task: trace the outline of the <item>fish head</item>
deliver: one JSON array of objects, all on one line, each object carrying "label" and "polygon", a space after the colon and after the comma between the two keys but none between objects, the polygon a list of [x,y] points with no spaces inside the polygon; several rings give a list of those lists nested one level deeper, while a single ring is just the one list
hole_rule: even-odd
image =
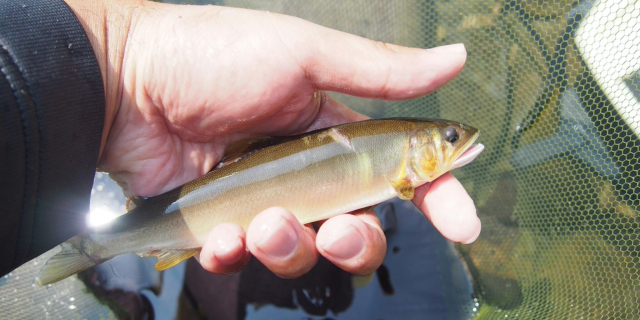
[{"label": "fish head", "polygon": [[414,131],[410,139],[410,145],[408,159],[410,163],[408,163],[414,175],[414,180],[419,184],[432,181],[441,175],[451,170],[462,166],[470,162],[477,157],[484,148],[483,144],[474,144],[480,133],[476,128],[457,122],[445,120],[425,120],[418,124],[418,129]]}]

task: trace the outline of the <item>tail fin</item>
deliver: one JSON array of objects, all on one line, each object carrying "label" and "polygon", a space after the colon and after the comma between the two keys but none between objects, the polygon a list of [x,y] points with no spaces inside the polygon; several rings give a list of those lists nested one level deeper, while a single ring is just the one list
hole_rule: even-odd
[{"label": "tail fin", "polygon": [[76,247],[75,241],[68,241],[61,244],[62,251],[56,254],[47,261],[38,275],[35,280],[39,285],[44,285],[56,282],[66,278],[74,274],[89,268],[104,261],[95,260],[86,255]]}]

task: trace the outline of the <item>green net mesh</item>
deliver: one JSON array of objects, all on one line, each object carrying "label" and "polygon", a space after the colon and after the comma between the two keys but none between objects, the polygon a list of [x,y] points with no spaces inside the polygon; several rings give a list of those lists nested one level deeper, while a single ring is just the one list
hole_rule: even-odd
[{"label": "green net mesh", "polygon": [[[336,94],[345,104],[373,117],[412,116],[446,118],[470,124],[480,129],[486,149],[473,163],[455,172],[475,200],[483,226],[481,237],[473,245],[459,245],[458,249],[473,279],[475,300],[462,307],[474,310],[477,319],[640,319],[640,162],[640,4],[630,0],[535,0],[506,1],[484,0],[361,0],[339,1],[259,0],[192,1],[169,1],[202,4],[211,3],[273,11],[293,15],[333,28],[377,40],[415,47],[427,47],[462,42],[468,50],[467,64],[459,76],[435,93],[418,99],[393,102],[357,98]],[[64,309],[84,305],[83,310],[97,310],[96,318],[113,316],[95,301],[85,302],[53,301],[56,308]],[[30,300],[44,309],[20,307],[31,314],[58,313],[49,302]],[[47,297],[71,299],[68,292],[80,292],[70,287],[48,288]],[[8,305],[4,297],[20,298],[12,287],[4,285],[1,304]],[[22,276],[1,281],[25,281],[34,277],[35,268]]]},{"label": "green net mesh", "polygon": [[464,42],[468,51],[467,65],[459,76],[434,94],[410,101],[390,102],[335,95],[348,105],[373,117],[410,116],[440,117],[468,123],[480,129],[486,150],[474,163],[455,172],[476,201],[484,231],[475,244],[458,246],[473,278],[478,305],[475,317],[479,319],[640,319],[640,198],[639,174],[640,96],[640,4],[629,0],[578,1],[559,0],[513,1],[472,0],[426,1],[301,1],[291,0],[254,1],[226,0],[225,5],[274,11],[302,17],[322,25],[382,41],[410,46],[425,47]]}]

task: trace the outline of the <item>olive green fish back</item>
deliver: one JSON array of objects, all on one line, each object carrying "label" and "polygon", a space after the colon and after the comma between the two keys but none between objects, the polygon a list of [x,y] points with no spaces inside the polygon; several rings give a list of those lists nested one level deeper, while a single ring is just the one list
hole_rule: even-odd
[{"label": "olive green fish back", "polygon": [[456,120],[481,129],[480,141],[488,147],[473,163],[454,172],[475,199],[483,225],[483,233],[475,244],[458,246],[474,280],[475,298],[465,308],[473,308],[477,319],[640,319],[640,313],[640,164],[640,76],[640,4],[630,0],[573,1],[563,0],[518,1],[472,0],[387,0],[313,1],[283,0],[258,1],[226,0],[224,5],[261,9],[295,15],[326,26],[378,40],[411,46],[426,47],[464,42],[468,51],[467,65],[459,76],[434,94],[410,101],[388,102],[335,95],[348,105],[373,117],[432,117]]}]

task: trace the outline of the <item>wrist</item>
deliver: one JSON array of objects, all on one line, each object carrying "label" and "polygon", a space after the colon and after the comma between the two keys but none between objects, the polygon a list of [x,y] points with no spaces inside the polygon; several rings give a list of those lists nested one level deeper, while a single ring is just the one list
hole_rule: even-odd
[{"label": "wrist", "polygon": [[118,112],[122,93],[122,83],[121,79],[122,63],[128,35],[135,11],[142,6],[144,1],[140,0],[115,0],[97,1],[75,0],[64,0],[74,13],[83,27],[94,51],[103,78],[105,98],[105,119],[100,148],[100,158],[112,124]]}]

